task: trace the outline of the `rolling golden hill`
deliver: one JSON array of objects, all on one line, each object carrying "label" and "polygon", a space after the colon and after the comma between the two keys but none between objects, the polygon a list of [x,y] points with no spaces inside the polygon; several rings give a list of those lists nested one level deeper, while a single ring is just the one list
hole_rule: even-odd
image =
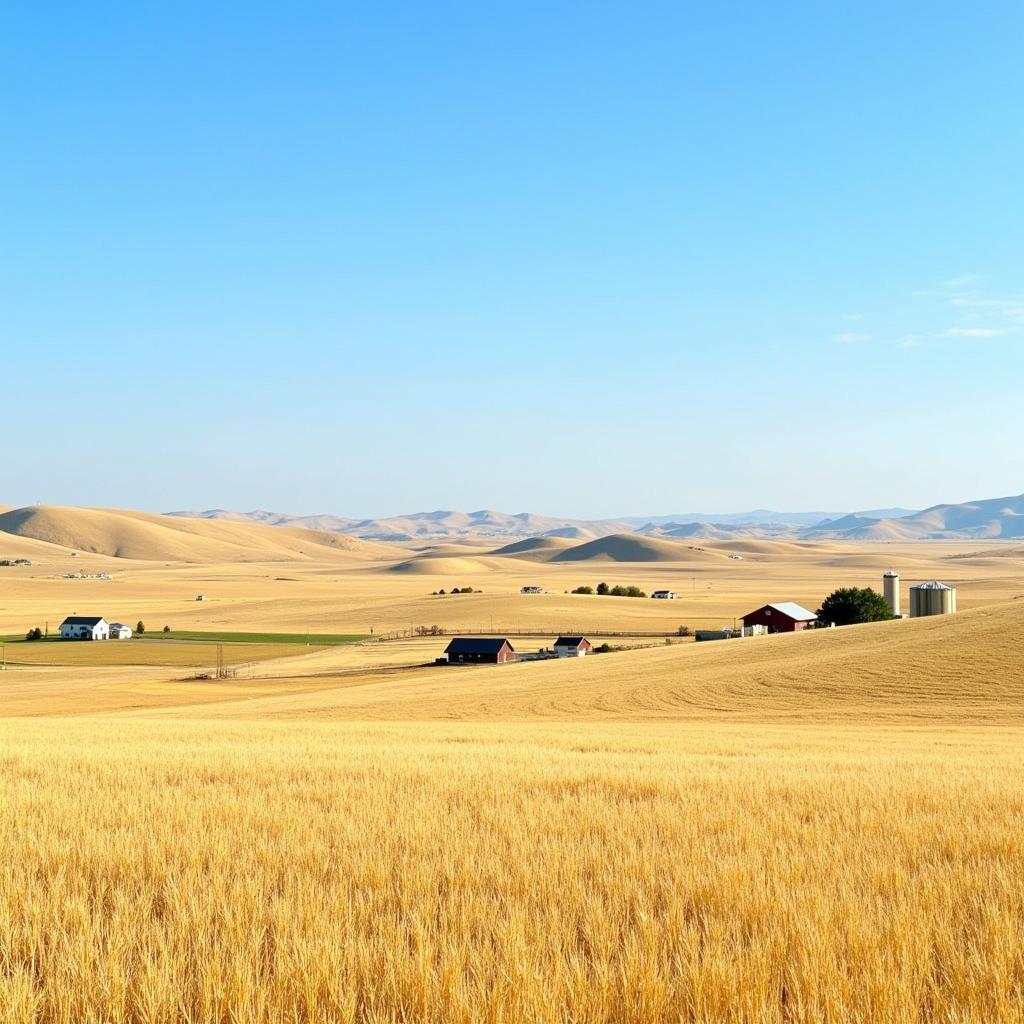
[{"label": "rolling golden hill", "polygon": [[547,561],[573,547],[573,540],[569,538],[546,536],[528,538],[508,544],[495,550],[492,554],[500,556],[509,556],[540,561]]},{"label": "rolling golden hill", "polygon": [[627,562],[674,562],[721,561],[725,556],[701,547],[696,547],[681,541],[649,537],[633,534],[614,534],[568,548],[554,555],[550,561],[567,562],[598,561]]},{"label": "rolling golden hill", "polygon": [[333,554],[369,560],[396,554],[387,546],[327,532],[222,521],[186,519],[125,510],[42,506],[33,506],[0,513],[0,533],[38,541],[61,548],[127,559],[205,563],[331,558]]}]

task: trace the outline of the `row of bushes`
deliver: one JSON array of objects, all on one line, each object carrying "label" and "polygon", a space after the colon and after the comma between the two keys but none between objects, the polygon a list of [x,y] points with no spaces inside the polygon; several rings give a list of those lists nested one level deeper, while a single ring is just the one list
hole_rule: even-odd
[{"label": "row of bushes", "polygon": [[[447,592],[454,595],[463,594],[483,594],[482,590],[467,586],[462,588],[456,587]],[[432,596],[445,596],[446,592],[444,589],[432,592]]]},{"label": "row of bushes", "polygon": [[595,589],[589,586],[579,586],[570,593],[575,594],[609,596],[646,598],[648,595],[638,587],[632,585],[628,586],[616,585],[611,587],[605,582],[600,582]]}]

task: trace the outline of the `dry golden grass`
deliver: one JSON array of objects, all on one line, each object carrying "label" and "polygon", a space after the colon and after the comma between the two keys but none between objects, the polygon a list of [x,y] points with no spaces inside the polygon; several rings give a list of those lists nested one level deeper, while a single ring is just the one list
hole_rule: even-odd
[{"label": "dry golden grass", "polygon": [[[937,576],[960,583],[960,616],[708,645],[692,644],[554,663],[456,669],[406,667],[433,658],[444,638],[307,651],[290,647],[252,669],[253,678],[196,683],[177,665],[25,666],[0,675],[0,1021],[13,1024],[369,1022],[835,1022],[980,1024],[1024,1020],[1024,606],[1011,598],[1024,589],[1020,560],[977,545],[754,546],[743,563],[556,565],[487,556],[477,578],[452,580],[343,561],[169,566],[96,559],[114,581],[63,581],[58,574],[89,559],[54,555],[0,576],[0,632],[14,632],[92,605],[116,619],[170,622],[177,628],[362,631],[418,625],[576,625],[656,629],[715,615],[726,621],[768,598],[814,602],[834,585],[871,583],[891,563],[909,577]],[[561,591],[598,579],[678,588],[677,603],[570,597]],[[426,591],[471,583],[486,594],[433,599]],[[554,593],[521,598],[518,587],[535,581]]]},{"label": "dry golden grass", "polygon": [[[159,666],[193,668],[216,665],[218,644],[195,641],[153,640],[133,639],[126,641],[87,642],[62,641],[20,642],[5,644],[6,663],[12,670],[19,666],[84,667],[141,666]],[[221,643],[225,663],[231,665],[247,664],[296,655],[295,644],[247,643]],[[318,646],[302,647],[297,649],[305,652],[321,650]]]},{"label": "dry golden grass", "polygon": [[690,725],[392,725],[168,722],[82,719],[5,722],[0,803],[0,1011],[8,1022],[176,1021],[623,1021],[983,1022],[1020,1020],[1024,1014],[1024,794],[1018,732]]}]

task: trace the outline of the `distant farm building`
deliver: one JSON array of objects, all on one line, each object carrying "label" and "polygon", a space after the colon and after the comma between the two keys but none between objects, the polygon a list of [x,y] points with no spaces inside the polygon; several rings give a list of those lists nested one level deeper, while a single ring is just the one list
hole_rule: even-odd
[{"label": "distant farm building", "polygon": [[542,587],[531,585],[521,587],[521,593],[526,594],[541,594],[544,592]]},{"label": "distant farm building", "polygon": [[931,580],[910,587],[910,618],[937,615],[952,614],[956,612],[956,590],[937,580]]},{"label": "distant farm building", "polygon": [[201,602],[206,601],[206,595],[202,594],[198,594],[195,599],[197,602]]},{"label": "distant farm building", "polygon": [[808,628],[816,622],[818,616],[792,601],[773,604],[768,604],[742,617],[744,627],[761,625],[770,633],[794,632]]},{"label": "distant farm building", "polygon": [[666,600],[673,600],[677,598],[676,593],[670,590],[656,590],[651,595],[653,599]]},{"label": "distant farm building", "polygon": [[61,638],[67,640],[109,640],[110,630],[109,623],[101,616],[69,616],[61,625]]},{"label": "distant farm building", "polygon": [[457,637],[450,642],[445,651],[449,664],[502,664],[515,661],[517,657],[513,647],[506,638]]},{"label": "distant farm building", "polygon": [[111,623],[109,629],[109,639],[120,640],[130,639],[133,635],[133,631],[131,627],[124,624],[116,623]]},{"label": "distant farm building", "polygon": [[558,657],[581,657],[591,652],[593,644],[584,636],[560,636],[555,640],[554,651]]}]

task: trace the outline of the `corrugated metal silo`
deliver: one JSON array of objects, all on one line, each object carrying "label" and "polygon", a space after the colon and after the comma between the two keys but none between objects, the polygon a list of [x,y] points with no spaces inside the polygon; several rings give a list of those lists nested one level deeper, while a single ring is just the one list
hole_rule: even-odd
[{"label": "corrugated metal silo", "polygon": [[956,590],[936,580],[931,580],[910,587],[910,617],[919,617],[935,615],[952,614],[956,612]]}]

